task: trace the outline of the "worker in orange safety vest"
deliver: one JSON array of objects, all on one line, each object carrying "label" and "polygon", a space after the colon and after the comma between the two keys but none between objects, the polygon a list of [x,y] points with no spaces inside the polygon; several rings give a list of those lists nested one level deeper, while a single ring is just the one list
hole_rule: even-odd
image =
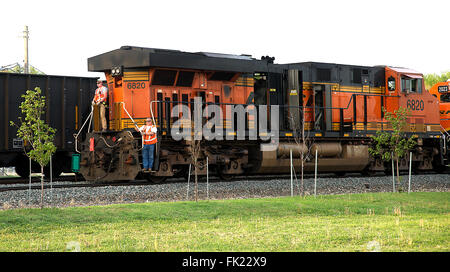
[{"label": "worker in orange safety vest", "polygon": [[155,145],[157,142],[157,130],[156,126],[154,126],[151,118],[147,118],[146,120],[146,124],[138,129],[136,126],[135,130],[140,132],[143,136],[143,148],[142,152],[143,162],[143,171],[145,172],[152,171],[154,159],[154,155]]},{"label": "worker in orange safety vest", "polygon": [[100,115],[102,131],[106,131],[107,127],[106,117],[105,115],[107,104],[108,89],[104,86],[102,80],[98,79],[97,82],[97,87],[98,87],[95,91],[95,95],[92,102],[92,105],[96,105],[99,106]]}]

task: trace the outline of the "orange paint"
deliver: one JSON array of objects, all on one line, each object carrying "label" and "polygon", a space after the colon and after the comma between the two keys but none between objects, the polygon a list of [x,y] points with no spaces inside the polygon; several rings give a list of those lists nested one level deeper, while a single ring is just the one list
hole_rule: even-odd
[{"label": "orange paint", "polygon": [[434,85],[433,85],[429,91],[429,93],[438,99],[439,103],[440,121],[440,123],[442,126],[446,131],[450,131],[450,82],[448,81],[446,82],[441,82]]}]

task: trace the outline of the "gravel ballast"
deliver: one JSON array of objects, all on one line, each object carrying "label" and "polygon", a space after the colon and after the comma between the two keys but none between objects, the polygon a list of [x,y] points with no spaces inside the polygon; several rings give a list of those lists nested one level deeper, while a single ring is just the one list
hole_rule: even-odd
[{"label": "gravel ballast", "polygon": [[[44,207],[56,207],[102,205],[121,203],[133,203],[159,201],[181,201],[194,199],[194,183],[191,179],[189,186],[189,195],[187,199],[187,182],[181,179],[159,184],[119,186],[86,187],[45,189],[44,196]],[[256,177],[241,178],[228,182],[224,182],[211,178],[209,185],[209,199],[252,198],[291,196],[291,181],[289,175],[276,178],[272,177]],[[364,177],[357,174],[338,178],[332,174],[318,177],[316,191],[318,195],[327,194],[343,194],[383,192],[392,192],[392,176],[386,176]],[[35,189],[30,191],[26,190],[0,192],[0,209],[39,207],[41,191]],[[412,175],[411,192],[450,192],[450,174]],[[309,175],[304,178],[304,195],[314,195],[314,177]],[[198,184],[199,199],[207,199],[207,185],[204,177]],[[294,179],[293,190],[294,195],[299,195],[301,182]],[[402,179],[402,188],[406,193],[408,189],[408,176],[404,175]],[[65,182],[55,182],[52,184],[65,184]]]}]

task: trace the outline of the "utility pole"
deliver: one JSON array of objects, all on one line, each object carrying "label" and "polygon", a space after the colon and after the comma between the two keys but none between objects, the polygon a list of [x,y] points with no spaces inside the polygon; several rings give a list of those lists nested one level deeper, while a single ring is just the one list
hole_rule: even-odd
[{"label": "utility pole", "polygon": [[28,45],[29,35],[28,26],[25,26],[25,30],[23,31],[24,35],[23,37],[24,39],[25,54],[24,65],[24,73],[28,74],[30,72],[29,69],[28,49]]}]

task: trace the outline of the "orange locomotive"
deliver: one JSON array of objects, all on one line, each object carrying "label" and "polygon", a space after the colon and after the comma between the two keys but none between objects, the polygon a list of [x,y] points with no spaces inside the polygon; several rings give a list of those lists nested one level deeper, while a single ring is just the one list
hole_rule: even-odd
[{"label": "orange locomotive", "polygon": [[439,100],[439,104],[440,118],[441,129],[446,132],[450,132],[450,80],[446,82],[441,82],[434,85],[433,84],[432,88],[428,91]]},{"label": "orange locomotive", "polygon": [[[199,119],[203,133],[198,161],[198,173],[206,174],[206,158],[208,158],[209,169],[225,179],[240,174],[265,173],[289,173],[291,151],[295,167],[300,164],[300,152],[317,150],[320,158],[318,164],[319,171],[334,173],[388,171],[391,165],[369,155],[370,136],[381,130],[391,130],[383,115],[383,108],[392,111],[402,107],[411,108],[406,134],[418,136],[418,144],[413,151],[414,170],[441,170],[446,163],[444,144],[440,129],[439,106],[438,100],[425,90],[422,74],[408,69],[384,66],[372,67],[310,62],[285,64],[274,64],[274,58],[264,57],[259,60],[247,55],[232,55],[200,52],[193,53],[171,50],[126,46],[88,59],[88,71],[105,72],[109,92],[109,130],[100,133],[98,121],[94,120],[94,131],[87,133],[84,142],[80,142],[81,164],[80,171],[87,180],[132,180],[142,171],[141,159],[142,138],[135,132],[136,125],[142,125],[147,117],[152,117],[158,129],[158,135],[153,172],[146,176],[153,181],[160,181],[168,177],[185,175],[192,161],[192,141],[186,138],[180,138],[179,132],[194,127],[190,120]],[[315,169],[313,157],[310,153],[304,166],[307,171]],[[309,139],[308,143],[298,143],[299,128],[304,128],[304,134]],[[214,139],[209,141],[204,133],[209,130],[214,132]],[[407,169],[407,158],[404,158],[399,167]],[[277,143],[266,150],[262,144]],[[199,100],[201,106],[198,110],[194,104]]]}]

